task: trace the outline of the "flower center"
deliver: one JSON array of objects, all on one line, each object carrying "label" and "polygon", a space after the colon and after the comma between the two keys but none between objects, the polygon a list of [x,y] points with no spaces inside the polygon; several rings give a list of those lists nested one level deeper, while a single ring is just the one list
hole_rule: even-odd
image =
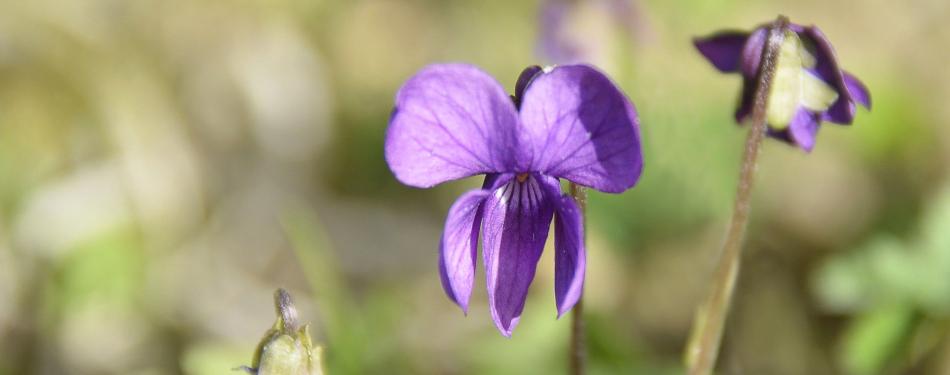
[{"label": "flower center", "polygon": [[529,174],[527,173],[520,173],[522,174],[518,174],[516,177],[519,183],[524,183],[527,179],[529,176]]}]

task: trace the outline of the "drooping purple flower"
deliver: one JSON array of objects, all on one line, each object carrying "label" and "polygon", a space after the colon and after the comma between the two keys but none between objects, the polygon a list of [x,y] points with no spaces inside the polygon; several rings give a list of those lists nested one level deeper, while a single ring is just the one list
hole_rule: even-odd
[{"label": "drooping purple flower", "polygon": [[588,65],[574,65],[543,69],[531,66],[520,75],[514,95],[510,98],[499,83],[476,67],[460,64],[431,65],[415,75],[399,90],[386,137],[385,154],[387,162],[398,180],[413,187],[428,188],[443,182],[481,174],[486,176],[482,187],[459,196],[449,211],[440,245],[439,269],[446,294],[466,312],[475,274],[477,245],[480,231],[492,319],[503,335],[510,336],[520,317],[553,218],[555,229],[555,292],[558,317],[571,309],[582,293],[586,260],[582,216],[572,198],[561,194],[559,178],[609,193],[619,193],[635,185],[643,169],[637,115],[633,105],[607,77]]},{"label": "drooping purple flower", "polygon": [[[809,152],[813,147],[820,124],[825,121],[845,125],[852,124],[856,111],[856,103],[870,109],[871,101],[869,91],[856,77],[840,68],[831,44],[817,27],[790,24],[779,52],[777,66],[770,91],[767,109],[768,135],[798,146]],[[737,31],[722,31],[707,37],[694,39],[695,46],[720,72],[739,73],[743,76],[743,87],[739,105],[735,114],[736,122],[743,123],[751,114],[762,52],[768,32],[768,24],[757,28],[750,33]]]}]

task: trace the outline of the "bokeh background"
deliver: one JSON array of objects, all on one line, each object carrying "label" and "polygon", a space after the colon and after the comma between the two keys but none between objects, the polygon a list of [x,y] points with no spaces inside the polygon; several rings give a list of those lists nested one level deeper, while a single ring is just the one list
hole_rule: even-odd
[{"label": "bokeh background", "polygon": [[[398,184],[383,161],[383,139],[395,91],[413,73],[429,63],[459,61],[479,65],[511,90],[521,68],[553,59],[539,41],[552,34],[538,22],[549,1],[321,0],[36,0],[0,2],[0,374],[225,374],[250,360],[257,342],[274,319],[271,293],[278,287],[288,287],[324,347],[329,374],[565,374],[569,320],[555,321],[552,251],[545,252],[521,322],[512,339],[501,338],[490,321],[483,287],[477,288],[467,317],[442,294],[436,265],[438,240],[446,211],[457,195],[481,183],[474,178],[421,191]],[[950,2],[943,0],[660,1],[595,0],[562,4],[568,12],[558,36],[608,73],[639,107],[646,165],[639,186],[621,195],[592,194],[589,210],[589,260],[585,299],[591,374],[678,374],[694,309],[705,293],[732,204],[744,131],[731,121],[740,78],[718,74],[691,46],[691,38],[725,28],[747,29],[783,13],[798,23],[819,25],[835,45],[842,65],[863,80],[873,93],[873,112],[860,110],[853,127],[825,125],[811,155],[772,140],[764,146],[740,284],[719,366],[724,374],[950,374],[950,47]]]}]

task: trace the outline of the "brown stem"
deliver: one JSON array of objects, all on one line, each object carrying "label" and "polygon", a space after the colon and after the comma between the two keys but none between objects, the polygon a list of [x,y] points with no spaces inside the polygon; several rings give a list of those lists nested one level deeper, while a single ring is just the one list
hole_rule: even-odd
[{"label": "brown stem", "polygon": [[785,16],[779,16],[771,27],[762,56],[752,115],[752,125],[746,141],[733,213],[714,277],[711,294],[697,313],[686,355],[689,368],[688,375],[710,375],[714,369],[728,312],[738,276],[744,234],[749,218],[751,195],[759,149],[766,132],[766,114],[770,88],[775,71],[777,59],[789,22]]},{"label": "brown stem", "polygon": [[[583,316],[583,294],[572,308],[572,315],[570,345],[570,374],[575,375],[581,375],[585,374],[586,362],[585,327]],[[587,189],[572,182],[570,185],[570,193],[577,204],[580,210],[583,222],[585,237],[581,240],[586,242],[586,217],[587,195]]]}]

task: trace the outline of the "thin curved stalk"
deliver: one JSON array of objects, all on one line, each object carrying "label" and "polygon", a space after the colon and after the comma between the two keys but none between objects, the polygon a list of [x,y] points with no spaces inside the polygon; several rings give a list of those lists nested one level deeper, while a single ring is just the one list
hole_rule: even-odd
[{"label": "thin curved stalk", "polygon": [[752,188],[760,146],[766,133],[766,115],[770,89],[777,63],[777,59],[789,22],[785,16],[779,16],[770,28],[766,44],[763,50],[752,115],[752,125],[746,141],[733,213],[717,266],[710,295],[697,312],[686,355],[689,375],[710,375],[714,369],[739,270],[743,240],[749,217]]}]

